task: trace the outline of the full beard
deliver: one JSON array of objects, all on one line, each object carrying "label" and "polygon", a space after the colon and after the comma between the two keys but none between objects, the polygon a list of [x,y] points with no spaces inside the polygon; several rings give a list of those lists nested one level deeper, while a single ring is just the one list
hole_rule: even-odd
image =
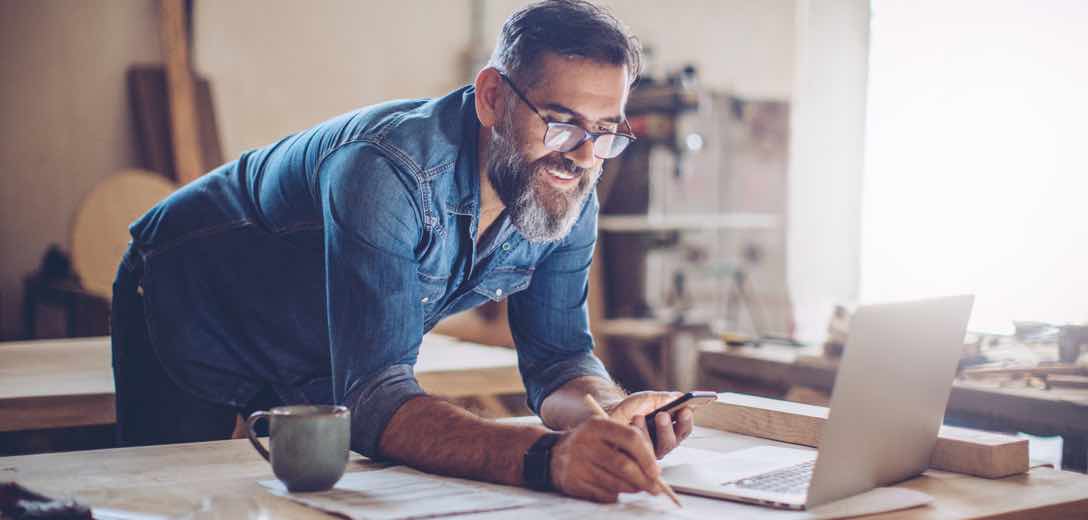
[{"label": "full beard", "polygon": [[[492,142],[487,167],[488,179],[505,206],[513,225],[528,241],[541,243],[557,241],[565,237],[577,221],[584,201],[599,179],[600,168],[589,169],[578,167],[558,153],[553,153],[529,163],[519,151],[511,131],[512,125],[507,124],[501,129],[497,127],[492,133]],[[549,169],[578,177],[578,183],[573,189],[559,190],[548,181]]]}]

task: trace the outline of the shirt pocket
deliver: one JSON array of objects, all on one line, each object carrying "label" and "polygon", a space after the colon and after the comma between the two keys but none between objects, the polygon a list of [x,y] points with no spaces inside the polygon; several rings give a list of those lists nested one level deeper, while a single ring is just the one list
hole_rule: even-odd
[{"label": "shirt pocket", "polygon": [[420,283],[420,303],[427,315],[434,310],[437,304],[445,298],[448,288],[449,276],[435,275],[419,272],[418,276]]},{"label": "shirt pocket", "polygon": [[493,301],[500,301],[510,295],[525,289],[530,285],[533,272],[533,268],[499,268],[491,273],[478,285],[472,290],[476,293],[482,295]]}]

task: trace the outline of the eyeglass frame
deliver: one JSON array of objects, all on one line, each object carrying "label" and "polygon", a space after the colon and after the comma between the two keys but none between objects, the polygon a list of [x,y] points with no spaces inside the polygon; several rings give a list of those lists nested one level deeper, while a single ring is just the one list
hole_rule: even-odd
[{"label": "eyeglass frame", "polygon": [[[627,126],[628,132],[593,132],[573,123],[550,121],[542,115],[535,105],[527,98],[507,75],[501,71],[497,71],[499,76],[513,91],[546,125],[548,130],[553,130],[553,126],[574,127],[586,134],[576,145],[565,151],[549,146],[547,142],[547,129],[543,141],[544,146],[550,150],[566,153],[576,150],[588,141],[592,141],[594,157],[603,160],[611,159],[619,156],[632,143],[637,140],[628,120],[624,117],[623,124]],[[596,154],[596,144],[598,138],[605,135],[618,136],[629,139],[628,145],[613,157],[601,157]]]}]

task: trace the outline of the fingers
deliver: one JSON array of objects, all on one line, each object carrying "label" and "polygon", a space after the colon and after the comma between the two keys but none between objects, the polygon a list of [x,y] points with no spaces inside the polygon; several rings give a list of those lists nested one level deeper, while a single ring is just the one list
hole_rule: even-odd
[{"label": "fingers", "polygon": [[584,493],[576,495],[585,498],[598,502],[605,503],[616,503],[618,500],[618,493],[612,490],[607,489],[600,485],[593,483],[587,483],[582,491]]},{"label": "fingers", "polygon": [[[590,419],[573,430],[555,446],[552,456],[553,482],[559,490],[567,494],[605,503],[616,502],[618,494],[645,491],[655,495],[662,492],[657,483],[660,473],[654,452],[647,440],[646,421],[640,417],[641,428],[618,423],[607,419]],[[676,438],[670,426],[668,434],[671,444],[675,446]]]},{"label": "fingers", "polygon": [[638,429],[646,441],[648,443],[652,445],[652,438],[649,431],[646,417],[641,415],[637,415],[632,418],[631,425],[637,429]]},{"label": "fingers", "polygon": [[638,428],[619,424],[609,421],[603,421],[600,431],[605,434],[604,440],[622,452],[637,465],[646,478],[640,488],[647,491],[656,490],[655,480],[660,473],[653,451]]},{"label": "fingers", "polygon": [[654,446],[655,455],[660,459],[677,446],[678,442],[677,436],[672,421],[672,417],[666,413],[660,413],[655,416],[654,425],[648,425],[646,426],[655,428],[656,436],[656,446]]},{"label": "fingers", "polygon": [[690,408],[684,408],[677,414],[676,419],[675,432],[678,444],[687,438],[692,433],[694,426],[694,411]]},{"label": "fingers", "polygon": [[635,493],[640,491],[639,486],[629,481],[622,472],[611,466],[600,462],[594,462],[593,465],[596,471],[594,475],[594,481],[603,489],[611,492],[620,493]]},{"label": "fingers", "polygon": [[656,483],[653,477],[647,474],[635,460],[626,453],[606,445],[598,457],[600,467],[606,468],[609,473],[622,480],[632,488],[631,492],[644,491],[655,493]]},{"label": "fingers", "polygon": [[683,395],[682,393],[677,392],[642,391],[630,395],[612,409],[610,415],[614,419],[627,423],[634,415],[645,415]]},{"label": "fingers", "polygon": [[670,403],[683,395],[683,392],[647,391],[643,391],[630,395],[628,399],[634,398],[644,402],[646,406],[651,407],[648,412]]}]

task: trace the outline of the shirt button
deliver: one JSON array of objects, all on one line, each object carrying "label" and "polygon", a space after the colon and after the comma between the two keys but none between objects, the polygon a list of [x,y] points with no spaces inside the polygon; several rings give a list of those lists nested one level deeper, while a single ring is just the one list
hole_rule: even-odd
[{"label": "shirt button", "polygon": [[503,290],[500,288],[499,288],[495,290],[495,292],[496,296],[500,296],[503,294]]},{"label": "shirt button", "polygon": [[423,297],[421,300],[422,303],[428,303],[429,301],[429,297]]},{"label": "shirt button", "polygon": [[511,245],[508,243],[503,243],[502,246],[502,250],[504,251],[508,251],[511,249]]}]

